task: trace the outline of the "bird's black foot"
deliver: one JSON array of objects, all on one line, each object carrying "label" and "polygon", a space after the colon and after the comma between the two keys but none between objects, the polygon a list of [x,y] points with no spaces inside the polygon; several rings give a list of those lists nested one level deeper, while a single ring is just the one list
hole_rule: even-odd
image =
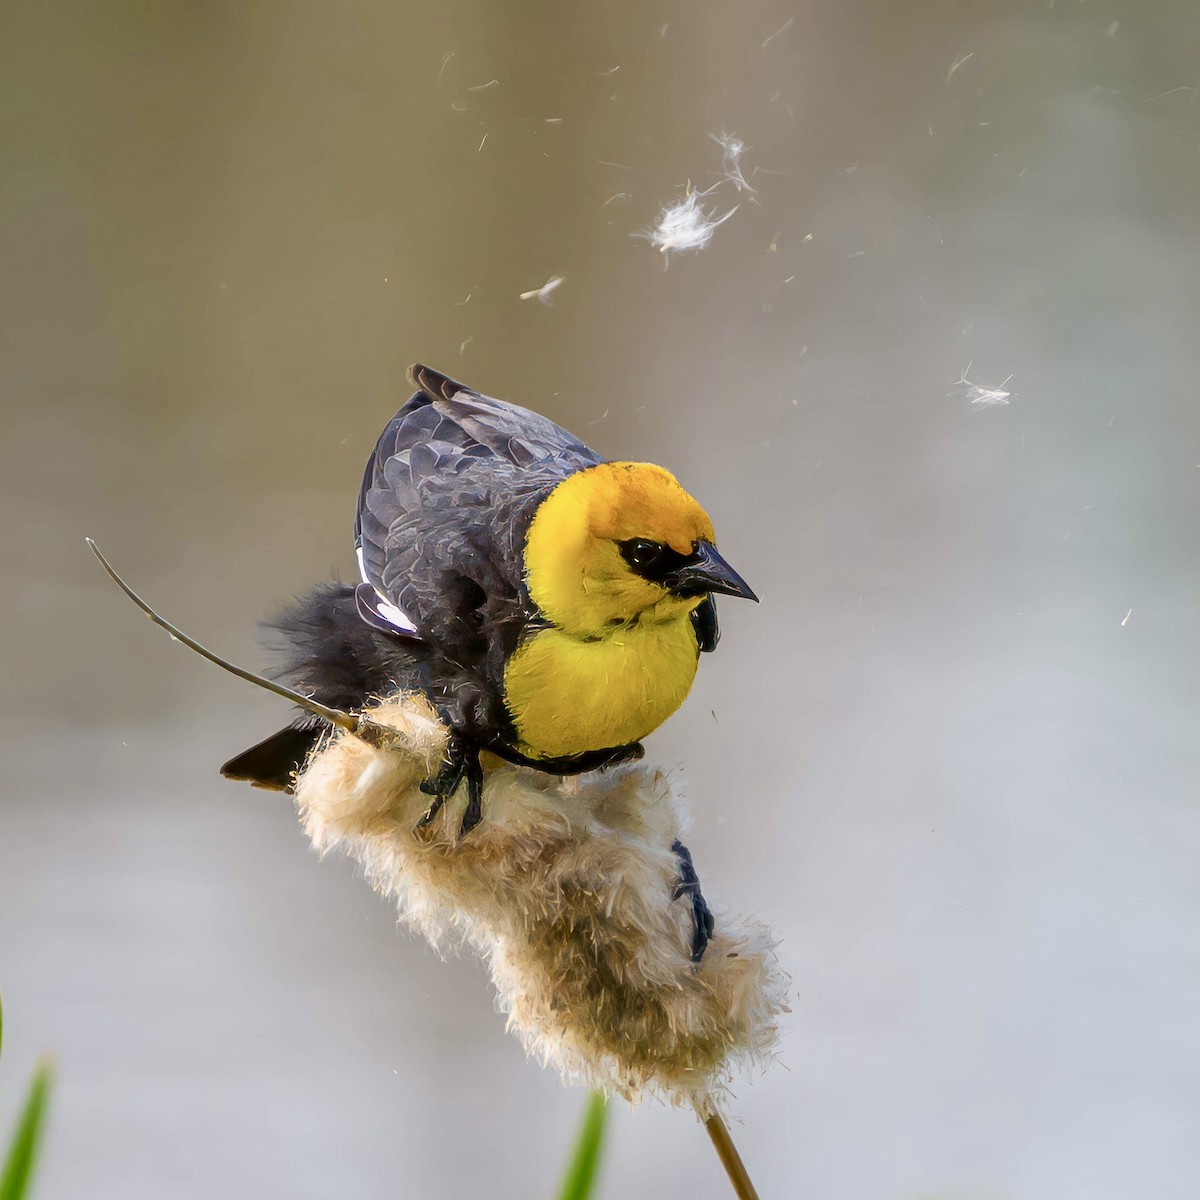
[{"label": "bird's black foot", "polygon": [[465,778],[468,789],[468,800],[460,829],[460,837],[465,835],[478,825],[482,817],[483,770],[479,760],[479,746],[460,737],[451,736],[446,751],[446,759],[436,775],[420,784],[421,791],[434,798],[418,822],[418,827],[425,827],[433,821],[446,801],[453,796]]},{"label": "bird's black foot", "polygon": [[672,899],[678,899],[685,895],[690,897],[693,915],[692,962],[699,963],[714,932],[715,924],[713,915],[701,892],[700,883],[690,852],[680,840],[676,838],[671,846],[679,861],[680,880]]}]

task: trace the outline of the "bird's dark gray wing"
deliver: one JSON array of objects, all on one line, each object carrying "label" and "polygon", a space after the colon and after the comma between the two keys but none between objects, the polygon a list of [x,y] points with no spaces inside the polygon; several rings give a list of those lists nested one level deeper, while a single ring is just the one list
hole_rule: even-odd
[{"label": "bird's dark gray wing", "polygon": [[495,629],[510,623],[522,606],[522,563],[524,536],[536,505],[562,478],[602,461],[586,445],[545,417],[476,392],[419,365],[409,375],[420,389],[387,425],[368,463],[360,495],[356,536],[365,588],[360,590],[360,612],[370,624],[386,625],[473,660],[486,653]]},{"label": "bird's dark gray wing", "polygon": [[[408,371],[409,379],[419,390],[392,422],[398,421],[424,398],[425,406],[434,408],[441,419],[434,437],[451,442],[466,452],[485,451],[518,467],[554,462],[569,465],[574,470],[599,463],[602,459],[579,439],[546,417],[525,408],[486,396],[427,367],[415,363]],[[420,432],[422,427],[402,431],[409,435]]]}]

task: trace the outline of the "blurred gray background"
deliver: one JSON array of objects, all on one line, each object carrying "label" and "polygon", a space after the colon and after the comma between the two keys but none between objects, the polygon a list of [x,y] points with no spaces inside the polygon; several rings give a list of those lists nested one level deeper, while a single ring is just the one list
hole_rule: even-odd
[{"label": "blurred gray background", "polygon": [[[724,604],[724,638],[683,711],[649,742],[653,757],[685,766],[696,816],[691,846],[712,900],[772,922],[795,986],[779,1067],[737,1088],[738,1140],[764,1197],[1087,1200],[1200,1194],[1200,816],[1197,800],[1200,176],[1200,8],[1183,0],[667,3],[0,3],[0,551],[6,608],[0,681],[0,981],[7,1012],[0,1127],[7,1130],[36,1055],[52,1050],[60,1067],[40,1198],[551,1196],[583,1103],[507,1038],[478,964],[437,961],[341,861],[317,862],[284,799],[221,781],[217,764],[285,721],[287,706],[208,667],[140,619],[83,548],[88,533],[165,613],[244,664],[262,665],[255,622],[315,580],[353,572],[351,521],[361,467],[380,429],[408,394],[403,369],[415,358],[564,422],[608,455],[664,462],[701,498],[762,606]],[[651,1107],[615,1114],[604,1196],[724,1197],[713,1151],[690,1115]],[[705,203],[733,214],[701,253],[666,260],[643,237],[667,202],[721,180],[720,132],[741,137],[754,196],[723,182]],[[562,274],[552,307],[517,296]],[[969,383],[1011,392],[984,405]]]}]

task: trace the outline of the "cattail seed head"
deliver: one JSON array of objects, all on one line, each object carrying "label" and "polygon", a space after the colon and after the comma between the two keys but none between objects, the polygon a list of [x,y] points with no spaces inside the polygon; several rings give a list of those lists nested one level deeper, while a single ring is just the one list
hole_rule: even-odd
[{"label": "cattail seed head", "polygon": [[501,1007],[530,1055],[569,1078],[636,1101],[651,1095],[694,1107],[703,1118],[716,1110],[738,1063],[763,1063],[772,1056],[788,987],[767,928],[718,911],[716,931],[699,965],[690,961],[692,909],[686,898],[674,899],[680,867],[672,846],[683,825],[682,800],[666,773],[638,762],[576,777],[559,778],[485,756],[484,821],[465,838],[457,837],[465,798],[459,794],[423,829],[416,826],[430,799],[418,786],[437,771],[446,744],[447,732],[424,699],[407,695],[386,698],[368,712],[370,720],[395,732],[393,745],[382,749],[338,729],[318,748],[297,780],[296,801],[306,833],[321,854],[338,849],[360,862],[372,887],[396,900],[401,918],[443,952],[469,945],[487,960]]}]

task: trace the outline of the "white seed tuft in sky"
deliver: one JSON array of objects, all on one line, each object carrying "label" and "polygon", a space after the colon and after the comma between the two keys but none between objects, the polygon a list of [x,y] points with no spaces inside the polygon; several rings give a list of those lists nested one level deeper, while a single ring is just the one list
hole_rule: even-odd
[{"label": "white seed tuft in sky", "polygon": [[550,306],[552,302],[550,296],[564,281],[566,277],[554,275],[550,277],[545,284],[539,288],[524,292],[519,295],[520,300],[527,300],[537,298],[543,305]]},{"label": "white seed tuft in sky", "polygon": [[664,255],[701,250],[707,246],[716,228],[730,218],[740,205],[735,205],[718,217],[716,205],[707,209],[701,202],[724,184],[731,184],[740,192],[755,193],[742,168],[741,161],[747,147],[736,135],[723,133],[709,135],[722,149],[722,179],[703,191],[695,191],[689,183],[685,196],[662,209],[654,229],[632,235],[646,238]]},{"label": "white seed tuft in sky", "polygon": [[955,58],[948,71],[946,77],[946,83],[948,84],[956,72],[968,61],[975,56],[975,52],[973,51]]},{"label": "white seed tuft in sky", "polygon": [[968,376],[973,363],[968,363],[961,373],[954,386],[963,390],[961,394],[966,398],[973,408],[980,409],[998,405],[1009,405],[1012,392],[1007,389],[1007,385],[1013,376],[1011,374],[998,385],[991,387],[972,382]]},{"label": "white seed tuft in sky", "polygon": [[713,189],[703,192],[689,191],[681,200],[664,208],[654,229],[646,233],[635,235],[648,238],[657,250],[665,254],[684,252],[703,249],[711,239],[715,228],[730,218],[737,209],[737,205],[718,218],[715,209],[705,210],[700,201]]},{"label": "white seed tuft in sky", "polygon": [[722,133],[709,135],[722,148],[723,154],[722,163],[725,181],[732,183],[739,192],[755,193],[755,189],[751,186],[742,170],[741,159],[747,148],[741,140],[734,135]]}]

